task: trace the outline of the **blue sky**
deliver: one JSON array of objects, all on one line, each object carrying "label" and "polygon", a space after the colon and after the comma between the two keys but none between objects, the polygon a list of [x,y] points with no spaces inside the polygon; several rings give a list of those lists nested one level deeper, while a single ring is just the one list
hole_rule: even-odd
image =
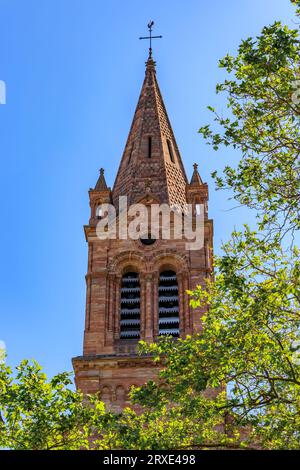
[{"label": "blue sky", "polygon": [[15,365],[23,358],[36,358],[50,375],[63,370],[71,370],[71,356],[81,355],[84,318],[87,250],[82,227],[89,220],[88,189],[95,184],[100,166],[105,168],[107,182],[112,186],[128,132],[144,74],[144,63],[147,57],[147,44],[137,38],[145,34],[149,19],[155,19],[155,34],[162,34],[164,39],[155,41],[154,50],[159,82],[188,175],[192,173],[192,164],[197,161],[203,179],[210,184],[210,215],[215,221],[215,247],[218,252],[221,240],[226,240],[234,227],[252,219],[246,211],[230,210],[233,206],[224,192],[215,192],[210,172],[236,160],[237,156],[228,150],[215,153],[203,142],[197,131],[201,125],[210,122],[211,117],[205,106],[210,105],[225,110],[224,98],[215,96],[215,84],[223,78],[223,72],[218,69],[218,60],[228,52],[234,53],[242,38],[258,34],[263,26],[279,19],[293,26],[293,11],[288,0],[217,0],[213,2],[194,0],[137,1],[103,0],[0,0],[0,79],[5,81],[7,89],[7,104],[0,106],[0,150],[1,160],[0,183],[1,216],[0,245],[0,339],[6,343],[9,364]]}]

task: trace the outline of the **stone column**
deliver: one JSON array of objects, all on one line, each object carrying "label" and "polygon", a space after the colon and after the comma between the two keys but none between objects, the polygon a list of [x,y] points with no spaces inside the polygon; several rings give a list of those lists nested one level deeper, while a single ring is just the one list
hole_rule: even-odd
[{"label": "stone column", "polygon": [[140,338],[145,341],[146,323],[146,300],[145,302],[146,282],[145,275],[141,273],[140,278]]},{"label": "stone column", "polygon": [[153,327],[152,306],[152,277],[151,275],[147,275],[145,279],[145,340],[148,342],[153,342]]},{"label": "stone column", "polygon": [[111,272],[108,276],[107,281],[107,293],[106,297],[107,301],[106,310],[106,345],[111,346],[113,346],[114,326],[114,319],[113,315],[114,309],[114,304],[115,296],[114,285],[115,281],[114,277],[115,277]]},{"label": "stone column", "polygon": [[158,296],[159,298],[158,291],[158,287],[159,277],[158,273],[154,273],[152,277],[152,292],[153,312],[153,339],[156,340],[158,336],[159,330],[159,319],[158,300]]},{"label": "stone column", "polygon": [[120,301],[121,281],[121,277],[122,276],[119,275],[115,276],[114,289],[115,295],[114,310],[113,314],[114,322],[114,335],[115,339],[119,339],[120,337]]},{"label": "stone column", "polygon": [[183,277],[181,273],[179,273],[178,275],[177,273],[178,290],[178,294],[179,312],[179,320],[180,336],[183,336],[185,333],[185,316],[183,298]]},{"label": "stone column", "polygon": [[91,313],[91,300],[92,282],[91,275],[89,274],[87,275],[86,276],[86,289],[87,287],[86,294],[86,309],[85,326],[85,330],[89,330],[90,328],[90,323],[91,317],[90,319]]},{"label": "stone column", "polygon": [[108,276],[108,320],[107,325],[108,331],[113,331],[114,323],[113,313],[114,309],[114,299],[115,299],[114,295],[114,291],[115,277],[111,272]]}]

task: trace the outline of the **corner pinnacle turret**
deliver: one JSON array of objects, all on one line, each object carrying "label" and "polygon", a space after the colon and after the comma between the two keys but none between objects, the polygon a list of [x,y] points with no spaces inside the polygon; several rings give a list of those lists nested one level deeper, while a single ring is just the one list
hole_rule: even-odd
[{"label": "corner pinnacle turret", "polygon": [[95,189],[95,190],[99,191],[103,191],[107,189],[108,189],[107,186],[106,181],[104,175],[104,169],[102,168],[99,170],[100,174],[100,175],[96,184]]}]

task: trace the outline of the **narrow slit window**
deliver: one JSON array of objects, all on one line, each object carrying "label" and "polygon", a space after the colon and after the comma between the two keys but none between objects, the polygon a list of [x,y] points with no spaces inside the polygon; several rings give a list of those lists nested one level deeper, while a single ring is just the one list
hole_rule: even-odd
[{"label": "narrow slit window", "polygon": [[134,148],[134,144],[132,144],[130,151],[128,161],[128,165],[130,163]]},{"label": "narrow slit window", "polygon": [[152,138],[150,135],[148,138],[148,158],[151,158],[152,156]]},{"label": "narrow slit window", "polygon": [[201,214],[201,205],[200,203],[196,203],[195,208],[195,212],[197,216],[200,216]]},{"label": "narrow slit window", "polygon": [[169,155],[172,162],[175,163],[174,155],[172,145],[170,141],[170,140],[167,139],[167,143]]}]

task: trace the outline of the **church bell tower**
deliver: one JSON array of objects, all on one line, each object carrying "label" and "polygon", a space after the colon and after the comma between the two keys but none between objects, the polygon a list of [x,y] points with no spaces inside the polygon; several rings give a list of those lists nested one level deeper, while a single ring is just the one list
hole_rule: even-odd
[{"label": "church bell tower", "polygon": [[[139,340],[154,342],[164,335],[172,335],[174,339],[201,331],[201,317],[203,309],[191,309],[186,291],[204,284],[204,279],[212,275],[213,222],[207,217],[208,187],[201,179],[196,163],[189,183],[157,81],[155,64],[151,50],[146,65],[145,77],[123,154],[112,190],[107,186],[102,168],[96,186],[89,191],[90,215],[89,223],[84,227],[88,250],[88,265],[86,277],[86,308],[83,355],[72,359],[77,387],[84,393],[100,392],[103,400],[113,409],[118,410],[127,404],[129,390],[132,385],[140,386],[157,375],[157,368],[149,357],[139,356],[135,351]],[[120,217],[119,199],[126,195],[128,205],[139,203],[150,209],[155,204],[167,204],[183,214],[185,208],[189,203],[196,218],[199,206],[203,208],[204,227],[202,247],[196,250],[187,249],[185,237],[177,239],[156,239],[146,234],[135,240],[118,236],[108,239],[100,239],[97,235],[97,225],[103,216],[101,205],[110,204],[116,209],[116,220]]]}]

